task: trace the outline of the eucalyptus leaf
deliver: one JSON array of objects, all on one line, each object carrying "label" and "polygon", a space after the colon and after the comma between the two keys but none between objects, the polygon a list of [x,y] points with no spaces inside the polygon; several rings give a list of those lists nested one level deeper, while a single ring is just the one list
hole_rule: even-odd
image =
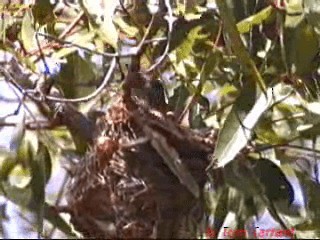
[{"label": "eucalyptus leaf", "polygon": [[40,141],[39,146],[37,153],[31,161],[31,172],[32,176],[30,184],[32,191],[32,195],[31,208],[36,211],[37,219],[37,228],[38,234],[42,234],[43,230],[44,211],[45,199],[46,174],[49,170],[46,170],[46,163],[48,160],[44,159],[49,156],[46,148]]},{"label": "eucalyptus leaf", "polygon": [[[311,73],[315,69],[317,65],[314,60],[318,52],[319,44],[319,37],[316,33],[313,26],[308,23],[305,18],[298,21],[296,19],[292,19],[288,15],[286,18],[284,30],[284,39],[286,44],[284,45],[285,49],[287,65],[290,71],[295,74],[299,76],[304,76]],[[293,23],[289,22],[292,20]]]},{"label": "eucalyptus leaf", "polygon": [[103,40],[108,44],[110,44],[113,48],[117,48],[118,37],[118,33],[113,22],[113,13],[118,3],[117,1],[111,1],[107,0],[99,1],[95,1],[81,0],[82,6],[85,12],[89,17],[93,29],[100,37]]},{"label": "eucalyptus leaf", "polygon": [[34,25],[34,21],[31,10],[27,10],[23,18],[22,26],[21,31],[21,39],[25,49],[28,51],[32,50],[34,49],[36,45],[35,32]]},{"label": "eucalyptus leaf", "polygon": [[320,34],[320,1],[318,0],[304,0],[304,11],[309,23],[314,27],[318,35]]},{"label": "eucalyptus leaf", "polygon": [[275,17],[275,9],[270,6],[262,10],[256,14],[249,17],[243,20],[238,23],[237,24],[238,31],[242,34],[247,33],[252,30],[253,27],[257,25],[260,25],[266,21],[268,21],[272,20],[270,19]]},{"label": "eucalyptus leaf", "polygon": [[[74,35],[66,40],[83,47],[87,47],[91,45],[90,43],[93,39],[95,35],[95,33],[91,32],[81,32],[80,34]],[[74,52],[78,50],[78,48],[76,47],[65,47],[53,53],[52,59],[60,59],[65,57]]]},{"label": "eucalyptus leaf", "polygon": [[178,63],[189,56],[192,52],[194,45],[197,40],[206,38],[209,36],[206,34],[201,33],[202,29],[201,25],[196,27],[192,29],[191,29],[182,43],[176,50],[177,52],[176,57],[177,55],[177,63]]}]

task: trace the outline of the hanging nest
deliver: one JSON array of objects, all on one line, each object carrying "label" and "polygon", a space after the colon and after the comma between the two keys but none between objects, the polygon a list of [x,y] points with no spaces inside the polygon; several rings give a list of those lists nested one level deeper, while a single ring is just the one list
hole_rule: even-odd
[{"label": "hanging nest", "polygon": [[84,237],[105,238],[153,238],[196,237],[188,224],[191,220],[196,227],[203,219],[204,214],[202,190],[207,178],[205,170],[209,163],[209,156],[213,151],[212,137],[205,136],[183,127],[164,114],[144,105],[139,105],[124,93],[109,109],[106,115],[99,124],[99,136],[92,147],[83,160],[74,166],[71,182],[68,187],[67,200],[70,207],[71,221],[77,231],[82,233]]}]

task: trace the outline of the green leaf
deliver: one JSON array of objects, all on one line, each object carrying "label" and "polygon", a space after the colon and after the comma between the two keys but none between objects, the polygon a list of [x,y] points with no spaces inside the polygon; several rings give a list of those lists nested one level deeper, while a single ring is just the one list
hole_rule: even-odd
[{"label": "green leaf", "polygon": [[[9,200],[21,207],[26,208],[31,211],[34,211],[33,206],[30,206],[30,201],[32,198],[32,190],[30,186],[25,188],[19,188],[12,186],[9,184],[5,182],[2,183],[3,190],[2,194]],[[58,212],[54,210],[54,208],[46,203],[45,202],[44,209],[44,215],[45,219],[49,221],[53,226],[55,226],[61,231],[66,234],[70,236],[75,236],[75,235],[72,230],[68,223],[66,223],[64,219],[60,216]]]},{"label": "green leaf", "polygon": [[231,47],[235,56],[237,57],[239,62],[243,69],[243,73],[244,73],[247,81],[252,81],[256,83],[259,87],[262,92],[266,95],[266,85],[263,78],[262,78],[260,73],[257,68],[255,63],[248,52],[242,40],[238,31],[234,17],[231,13],[229,8],[227,2],[222,0],[215,0],[218,7],[222,20],[224,24],[225,30],[231,40]]},{"label": "green leaf", "polygon": [[[1,18],[0,19],[0,38],[3,43],[6,41],[6,37],[7,37],[6,33],[9,27],[13,25],[14,23],[14,19],[15,21],[14,17],[13,17],[9,15],[3,14]],[[3,47],[2,44],[0,44],[1,48]]]},{"label": "green leaf", "polygon": [[[80,32],[79,34],[75,34],[66,39],[66,40],[82,47],[88,47],[93,39],[95,35],[95,33],[93,32]],[[74,52],[78,50],[78,48],[76,47],[66,47],[57,51],[52,54],[52,58],[60,59],[65,57]]]},{"label": "green leaf", "polygon": [[[46,147],[39,141],[39,145],[37,153],[31,161],[30,160],[32,179],[31,177],[30,186],[32,190],[32,195],[31,208],[36,211],[37,219],[37,229],[40,235],[43,231],[44,208],[45,200],[45,188],[47,179],[46,178],[46,173],[49,172],[46,167],[46,163],[48,160],[44,158],[48,157],[48,151]],[[29,151],[33,151],[32,149]]]},{"label": "green leaf", "polygon": [[219,134],[214,154],[214,156],[217,160],[217,167],[225,166],[228,162],[232,161],[235,157],[247,144],[251,137],[251,133],[261,116],[274,102],[278,101],[291,93],[290,89],[288,87],[288,91],[284,91],[285,89],[282,84],[278,84],[274,87],[268,88],[266,94],[261,94],[256,101],[255,98],[255,88],[245,87],[244,88],[226,119],[222,129]]},{"label": "green leaf", "polygon": [[37,0],[35,4],[34,4],[32,8],[32,12],[36,22],[37,22],[41,25],[45,25],[44,24],[53,22],[55,19],[55,17],[53,13],[54,7],[50,0]]},{"label": "green leaf", "polygon": [[307,110],[305,120],[297,129],[300,133],[300,135],[307,138],[311,138],[315,137],[319,134],[320,120],[320,113],[318,108],[320,103],[316,102],[308,102],[303,99],[301,99],[301,104],[303,108]]},{"label": "green leaf", "polygon": [[190,30],[185,39],[180,46],[176,49],[176,53],[177,63],[189,57],[192,52],[194,46],[197,40],[204,39],[208,37],[208,34],[205,34],[201,33],[202,29],[203,29],[202,26],[197,26]]},{"label": "green leaf", "polygon": [[48,147],[41,142],[39,142],[39,146],[37,155],[38,161],[43,162],[43,166],[44,170],[45,181],[47,184],[51,177],[52,167],[52,160],[49,152]]},{"label": "green leaf", "polygon": [[280,136],[279,135],[273,128],[272,119],[270,118],[262,118],[257,125],[255,132],[257,135],[259,140],[263,141],[264,143],[275,144],[282,144],[286,142],[286,139]]},{"label": "green leaf", "polygon": [[3,182],[2,185],[4,192],[4,196],[11,201],[18,205],[22,207],[28,207],[29,204],[32,197],[32,192],[31,188],[27,187],[28,188],[19,188],[11,185],[5,182]]},{"label": "green leaf", "polygon": [[32,14],[32,11],[28,9],[25,14],[22,21],[21,35],[21,39],[24,47],[27,51],[31,51],[31,50],[35,49],[36,44],[35,40],[35,36],[34,21]]},{"label": "green leaf", "polygon": [[312,125],[313,124],[304,125],[297,130],[300,132],[300,136],[304,138],[311,139],[316,138],[319,134],[320,136],[320,123]]},{"label": "green leaf", "polygon": [[47,203],[45,203],[44,210],[44,218],[49,221],[52,225],[58,228],[59,230],[68,235],[71,236],[75,237],[76,236],[71,227],[59,214],[60,213],[56,211],[55,208]]},{"label": "green leaf", "polygon": [[2,162],[0,170],[0,181],[7,181],[9,176],[9,175],[16,166],[18,163],[16,159],[12,157],[6,157]]},{"label": "green leaf", "polygon": [[[84,0],[80,2],[82,2],[82,6],[87,15],[89,16],[89,20],[91,24],[93,29],[99,36],[104,42],[110,45],[114,48],[117,49],[118,36],[118,32],[113,23],[113,13],[118,3],[115,1],[106,0],[100,1],[92,1]],[[103,6],[100,5],[103,4]]]},{"label": "green leaf", "polygon": [[268,22],[275,18],[275,11],[273,7],[270,6],[262,10],[256,14],[252,15],[249,17],[237,23],[237,28],[240,34],[248,33],[254,26],[259,25],[260,25],[265,22]]},{"label": "green leaf", "polygon": [[304,10],[306,17],[308,21],[315,29],[315,30],[319,36],[320,32],[320,1],[318,0],[304,0]]},{"label": "green leaf", "polygon": [[[258,119],[258,118],[262,113],[258,108],[256,102],[255,112],[251,112],[251,115],[249,116],[250,111],[252,111],[256,96],[256,91],[255,87],[245,87],[242,91],[240,96],[237,98],[236,102],[232,108],[231,112],[229,113],[219,134],[215,149],[214,156],[217,160],[218,166],[223,166],[232,161],[237,154],[246,144],[249,139],[250,139],[251,131]],[[269,105],[265,100],[261,94],[260,99],[260,105]],[[254,114],[257,118],[252,120],[250,119]],[[246,116],[248,120],[244,123]],[[257,115],[258,111],[260,113]],[[261,108],[262,106],[258,106]]]},{"label": "green leaf", "polygon": [[244,194],[244,196],[248,198],[248,197],[257,196],[263,195],[263,189],[260,182],[258,178],[255,174],[255,169],[254,168],[250,168],[249,161],[253,161],[251,160],[244,159],[242,162],[238,161],[233,161],[226,165],[223,170],[226,183],[230,186],[238,190],[239,191]]},{"label": "green leaf", "polygon": [[284,45],[285,49],[287,65],[291,72],[296,74],[299,76],[303,76],[307,74],[311,74],[314,69],[316,68],[317,64],[314,60],[318,52],[318,48],[319,44],[318,37],[313,27],[304,19],[297,24],[292,25],[292,24],[285,23],[284,35],[285,43]]},{"label": "green leaf", "polygon": [[169,99],[169,105],[170,105],[172,109],[181,110],[183,109],[187,101],[190,94],[188,90],[185,85],[181,85],[176,88],[175,88],[173,96]]},{"label": "green leaf", "polygon": [[122,18],[118,17],[114,20],[115,23],[121,30],[123,32],[127,35],[129,36],[127,37],[137,37],[138,33],[139,33],[139,29],[135,28],[137,27],[132,26],[125,22]]},{"label": "green leaf", "polygon": [[224,220],[226,217],[229,211],[228,208],[228,199],[229,191],[231,191],[227,188],[224,188],[222,192],[218,197],[218,199],[215,199],[216,205],[213,210],[212,214],[214,217],[214,221],[212,229],[216,232],[214,233],[217,234],[216,230],[217,231],[218,231],[222,228]]}]

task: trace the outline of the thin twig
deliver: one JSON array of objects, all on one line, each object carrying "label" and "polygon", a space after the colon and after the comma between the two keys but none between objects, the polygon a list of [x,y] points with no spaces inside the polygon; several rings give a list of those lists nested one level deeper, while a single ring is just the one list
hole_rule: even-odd
[{"label": "thin twig", "polygon": [[259,152],[264,151],[275,148],[290,148],[299,150],[304,151],[306,151],[314,153],[320,154],[320,150],[312,149],[310,148],[297,145],[293,145],[286,143],[282,144],[270,145],[266,145],[260,146],[255,147],[254,151]]},{"label": "thin twig", "polygon": [[84,47],[78,44],[74,43],[70,41],[59,39],[59,38],[52,35],[39,32],[36,33],[36,34],[47,38],[51,40],[55,41],[61,44],[68,44],[72,46],[76,47],[85,51],[95,54],[110,58],[111,57],[128,57],[132,55],[132,53],[126,55],[126,54],[121,55],[121,56],[117,53],[104,53],[97,51],[93,49],[90,49],[86,47]]},{"label": "thin twig", "polygon": [[[63,40],[49,34],[42,33],[38,32],[37,35],[43,36],[49,39],[57,42],[61,44],[68,44],[75,47],[85,51],[89,53],[94,54],[100,55],[107,58],[113,57],[124,58],[135,56],[136,56],[138,52],[141,49],[136,48],[132,48],[132,49],[130,52],[126,53],[116,53],[100,52],[96,50],[88,48],[72,42],[71,41]],[[145,40],[143,44],[141,45],[148,44],[155,42],[159,42],[167,40],[166,38],[154,38],[156,39],[151,39]]]},{"label": "thin twig", "polygon": [[24,95],[26,94],[26,92],[22,86],[19,85],[11,75],[4,67],[0,66],[0,74],[1,72],[4,76],[6,81],[11,83],[14,87],[18,89],[21,94]]},{"label": "thin twig", "polygon": [[196,90],[191,97],[189,101],[186,105],[182,112],[178,118],[178,123],[181,123],[183,119],[187,113],[190,108],[193,107],[197,100],[197,99],[201,93],[201,92],[203,85],[203,78],[204,80],[203,74],[205,67],[206,63],[205,62],[202,66],[200,74],[200,80]]},{"label": "thin twig", "polygon": [[65,30],[60,34],[58,38],[61,39],[65,37],[76,25],[80,20],[84,14],[84,12],[82,9],[79,14],[77,16]]},{"label": "thin twig", "polygon": [[124,13],[128,15],[133,23],[138,29],[140,26],[135,20],[132,16],[132,15],[127,9],[124,5],[123,0],[119,0],[120,5]]},{"label": "thin twig", "polygon": [[[73,99],[59,98],[51,96],[45,96],[45,99],[50,101],[61,102],[73,102],[71,103],[80,102],[86,102],[96,97],[105,88],[115,69],[115,68],[117,61],[117,57],[114,57],[111,62],[109,69],[101,85],[91,94],[85,97],[84,97]],[[133,48],[135,53],[139,54],[141,51],[145,41],[149,33],[154,22],[154,15],[152,15],[152,17],[150,21],[146,31],[142,39],[137,47]]]},{"label": "thin twig", "polygon": [[150,139],[147,137],[142,137],[134,141],[128,143],[124,143],[120,144],[120,147],[123,149],[129,149],[133,147],[147,143]]},{"label": "thin twig", "polygon": [[137,48],[136,53],[137,51],[137,55],[140,54],[141,50],[142,52],[142,47],[144,44],[148,35],[149,35],[151,29],[154,22],[154,17],[156,16],[152,15],[152,17],[149,23],[145,33],[139,44],[136,48]]},{"label": "thin twig", "polygon": [[170,4],[170,0],[165,0],[165,4],[167,8],[168,14],[168,15],[166,19],[168,24],[168,30],[167,43],[165,49],[163,53],[156,61],[146,72],[148,73],[152,71],[160,64],[161,64],[167,55],[169,51],[172,36],[173,28],[173,24],[176,20],[176,19],[173,15],[173,13],[172,8]]},{"label": "thin twig", "polygon": [[61,98],[52,96],[45,96],[45,99],[49,101],[60,102],[67,102],[72,103],[85,102],[89,101],[94,98],[98,96],[103,90],[107,85],[109,81],[111,78],[116,66],[116,58],[114,57],[111,61],[109,69],[105,76],[105,77],[101,85],[92,93],[84,97],[69,99],[65,98]]},{"label": "thin twig", "polygon": [[[26,96],[32,99],[27,93],[24,89],[23,87],[18,84],[7,70],[1,66],[0,67],[0,72],[4,75],[6,82],[8,85],[12,90],[19,101],[19,103],[21,106],[22,104],[24,108],[29,114],[34,121],[36,121],[36,118],[32,112],[26,104],[25,105],[24,98]],[[19,91],[22,95],[22,97],[16,92]],[[20,106],[19,106],[16,111],[18,112],[20,107]]]}]

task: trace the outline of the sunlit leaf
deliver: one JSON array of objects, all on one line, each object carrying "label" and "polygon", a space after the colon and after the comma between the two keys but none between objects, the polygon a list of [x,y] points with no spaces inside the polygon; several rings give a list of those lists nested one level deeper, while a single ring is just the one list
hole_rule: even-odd
[{"label": "sunlit leaf", "polygon": [[[214,154],[214,156],[217,160],[218,166],[223,166],[234,159],[237,154],[247,143],[250,138],[252,129],[260,116],[263,112],[263,109],[261,113],[260,111],[264,106],[257,106],[258,102],[257,101],[255,109],[253,106],[255,102],[256,94],[255,88],[245,87],[238,98],[227,118],[224,123],[222,130],[220,131]],[[269,105],[267,101],[260,96],[260,105],[265,104]],[[261,114],[252,113],[252,109],[259,112]],[[245,123],[245,118],[248,120]],[[249,115],[251,110],[251,115]],[[246,125],[250,124],[250,126]]]},{"label": "sunlit leaf", "polygon": [[17,160],[12,157],[8,157],[3,160],[2,161],[1,167],[0,170],[0,180],[3,181],[7,181],[10,173],[14,169],[17,164]]},{"label": "sunlit leaf", "polygon": [[285,143],[286,141],[286,139],[282,137],[274,130],[272,122],[270,118],[265,119],[263,118],[262,118],[257,125],[255,132],[257,135],[258,139],[264,142],[265,143],[274,144],[278,144]]},{"label": "sunlit leaf", "polygon": [[[118,34],[117,30],[114,25],[113,20],[113,14],[114,10],[117,5],[117,1],[111,1],[107,0],[101,1],[94,1],[82,0],[83,8],[89,17],[92,27],[100,37],[103,40],[108,44],[110,44],[113,48],[117,48]],[[103,6],[100,5],[103,4]]]},{"label": "sunlit leaf", "polygon": [[[73,42],[71,43],[73,43],[83,47],[87,47],[91,45],[90,43],[94,37],[96,35],[92,32],[89,32],[85,33],[83,32],[78,35],[74,35],[66,40]],[[67,48],[62,48],[62,49],[55,52],[54,53],[52,57],[55,59],[59,59],[65,57],[70,54],[78,50],[78,48],[76,47],[65,47]]]},{"label": "sunlit leaf", "polygon": [[304,107],[312,113],[315,114],[320,115],[320,103],[318,102],[312,102],[304,104]]},{"label": "sunlit leaf", "polygon": [[254,26],[259,25],[266,21],[270,21],[270,19],[275,17],[275,9],[270,6],[262,10],[256,14],[249,17],[241,21],[237,24],[238,31],[242,34],[244,33],[248,33]]},{"label": "sunlit leaf", "polygon": [[255,100],[255,93],[254,89],[249,88],[245,88],[237,99],[231,111],[228,116],[220,133],[219,132],[219,136],[215,151],[214,156],[217,160],[217,166],[223,166],[234,159],[241,149],[243,149],[251,138],[252,131],[261,116],[272,104],[277,98],[281,99],[281,95],[276,97],[273,92],[278,92],[274,89],[281,89],[281,85],[274,86],[276,87],[266,89],[268,90],[266,95],[262,94]]},{"label": "sunlit leaf", "polygon": [[200,26],[198,26],[194,28],[189,32],[184,40],[177,50],[177,63],[186,58],[192,53],[192,50],[194,45],[197,40],[206,38],[209,35],[201,33],[202,29],[202,27]]},{"label": "sunlit leaf", "polygon": [[115,21],[115,23],[121,30],[122,31],[127,34],[128,37],[137,37],[138,32],[139,34],[139,29],[135,28],[137,27],[131,26],[127,23],[121,18],[117,18],[113,21]]},{"label": "sunlit leaf", "polygon": [[34,21],[31,10],[27,10],[23,18],[22,26],[21,31],[21,39],[25,49],[28,51],[29,50],[31,50],[35,48],[36,44],[35,36]]},{"label": "sunlit leaf", "polygon": [[320,123],[314,125],[313,124],[309,124],[300,126],[297,130],[299,131],[301,136],[305,138],[310,138],[308,139],[316,138],[319,134],[320,136]]}]

